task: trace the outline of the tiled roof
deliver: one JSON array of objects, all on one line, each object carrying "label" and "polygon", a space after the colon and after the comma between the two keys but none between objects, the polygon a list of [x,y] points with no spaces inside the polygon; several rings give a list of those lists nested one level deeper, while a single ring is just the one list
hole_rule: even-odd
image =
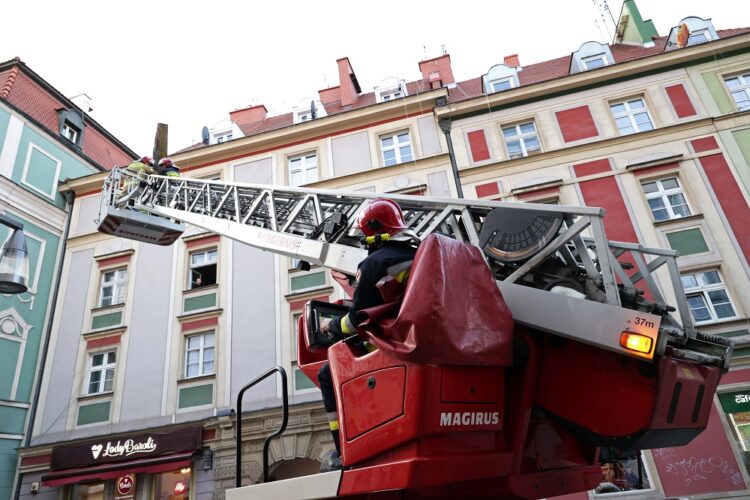
[{"label": "tiled roof", "polygon": [[[520,85],[525,86],[564,77],[569,75],[571,55],[561,57],[525,66],[518,74]],[[667,37],[656,37],[652,47],[645,47],[640,45],[618,44],[611,44],[610,48],[616,64],[656,55],[663,52],[667,41]],[[239,126],[243,133],[247,137],[293,125],[293,112],[280,115],[269,117],[265,121]],[[475,98],[483,95],[482,75],[465,81],[459,82],[449,90],[449,102],[459,102]],[[356,102],[350,106],[342,107],[339,100],[324,105],[327,115],[333,115],[357,109],[376,104],[376,97],[374,92],[359,95]],[[413,95],[430,90],[428,80],[417,80],[407,84],[407,95]],[[750,33],[750,27],[721,30],[716,31],[720,38],[727,38],[732,36]],[[199,143],[180,150],[178,153],[199,149],[206,146]]]},{"label": "tiled roof", "polygon": [[[293,125],[293,112],[280,115],[269,117],[260,122],[256,122],[239,126],[245,137],[280,129]],[[328,116],[339,114],[345,112],[364,108],[378,103],[374,92],[368,92],[370,93],[360,94],[354,104],[347,106],[341,106],[340,100],[336,100],[323,105]],[[411,96],[432,90],[427,80],[419,80],[406,83],[407,94]],[[173,154],[177,154],[200,149],[207,146],[201,143],[197,143],[182,149]]]},{"label": "tiled roof", "polygon": [[[27,67],[19,58],[0,64],[0,98],[13,106],[32,119],[54,137],[59,137],[58,109],[78,109],[58,92]],[[133,152],[115,138],[88,116],[85,115],[82,154],[104,169],[127,164],[136,156]]]}]

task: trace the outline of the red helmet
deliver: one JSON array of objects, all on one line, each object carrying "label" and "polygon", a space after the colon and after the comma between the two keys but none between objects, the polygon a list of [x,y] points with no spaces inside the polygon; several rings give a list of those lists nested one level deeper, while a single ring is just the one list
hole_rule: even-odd
[{"label": "red helmet", "polygon": [[138,161],[144,164],[145,164],[149,165],[153,167],[154,165],[154,161],[152,157],[148,156],[142,156]]},{"label": "red helmet", "polygon": [[174,163],[170,158],[166,157],[164,158],[163,158],[159,161],[158,165],[163,168],[172,167],[174,166]]},{"label": "red helmet", "polygon": [[393,200],[383,198],[379,198],[372,201],[365,207],[358,220],[359,227],[366,236],[373,236],[377,234],[387,233],[392,236],[402,231],[407,227],[404,218],[403,213],[399,205]]}]

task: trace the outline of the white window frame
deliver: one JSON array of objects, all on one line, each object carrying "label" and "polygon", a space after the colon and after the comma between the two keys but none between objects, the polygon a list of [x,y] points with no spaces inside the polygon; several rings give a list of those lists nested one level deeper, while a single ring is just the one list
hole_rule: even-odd
[{"label": "white window frame", "polygon": [[[667,177],[646,179],[641,180],[641,188],[644,192],[653,221],[659,222],[687,217],[693,214],[692,210],[678,177],[675,175]],[[665,219],[657,219],[654,213],[655,209],[650,206],[649,201],[653,199],[661,199],[663,205],[663,209],[666,210],[668,217]],[[681,195],[688,213],[684,215],[679,213],[674,210],[676,205],[671,203],[670,196]],[[663,183],[671,178],[675,180],[678,186],[677,188],[665,188]],[[656,183],[657,191],[649,193],[645,191],[644,184]]]},{"label": "white window frame", "polygon": [[[515,79],[511,76],[508,77],[500,78],[493,80],[488,83],[491,93],[501,92],[504,91],[509,90],[515,87]],[[500,84],[502,83],[507,83],[509,84],[508,88],[498,89],[495,88],[496,84]]]},{"label": "white window frame", "polygon": [[[378,137],[381,156],[381,160],[384,166],[393,166],[413,161],[415,160],[414,147],[412,142],[410,130],[406,129],[395,132],[382,134]],[[394,151],[394,163],[388,163],[385,154],[390,151]],[[409,147],[410,155],[402,155],[402,148]],[[399,142],[399,138],[405,134],[407,136],[408,142]],[[392,144],[388,146],[384,146],[384,141],[391,138]]]},{"label": "white window frame", "polygon": [[[214,285],[219,282],[218,267],[218,247],[214,246],[195,250],[188,253],[188,290],[196,290],[208,286],[212,286],[213,284],[193,286],[193,272],[199,273],[201,271],[193,270],[213,264],[216,266],[216,279]],[[205,254],[204,262],[197,266],[193,264],[193,255]],[[213,261],[207,260],[212,252],[214,253]]]},{"label": "white window frame", "polygon": [[[656,129],[653,119],[650,114],[646,100],[641,96],[615,101],[609,103],[610,111],[618,131],[620,135],[629,135]],[[648,117],[650,128],[641,129],[641,124],[638,123],[635,117],[636,114],[641,114],[645,113]],[[632,132],[623,132],[617,122],[618,118],[627,118],[629,122],[630,126],[633,130]],[[631,108],[631,102],[639,101],[643,104],[643,108]],[[613,108],[619,105],[623,106],[626,111],[616,113]]]},{"label": "white window frame", "polygon": [[389,102],[394,100],[403,98],[408,96],[406,86],[403,80],[399,80],[398,84],[381,87],[375,87],[376,100],[378,103]]},{"label": "white window frame", "polygon": [[215,135],[216,142],[217,144],[225,142],[230,140],[234,137],[233,136],[232,132],[226,132],[228,133],[219,134]]},{"label": "white window frame", "polygon": [[[732,99],[735,107],[740,111],[750,110],[750,72],[723,77],[723,78]],[[735,93],[738,93],[743,91],[746,99],[744,105],[740,105],[735,96]],[[730,87],[728,81],[733,79],[737,79],[740,85],[734,89]]]},{"label": "white window frame", "polygon": [[[61,167],[61,161],[45,151],[38,146],[32,143],[29,143],[21,180],[22,183],[30,189],[42,194],[48,198],[54,200],[55,198]],[[55,171],[52,183],[52,191],[48,192],[44,191],[26,181],[33,149],[52,160],[56,164]]]},{"label": "white window frame", "polygon": [[[184,354],[183,358],[184,362],[183,373],[184,378],[188,379],[216,374],[216,331],[207,331],[185,335],[184,346]],[[189,363],[189,354],[194,351],[198,351],[198,374],[189,375],[188,370],[190,365],[196,363]],[[204,365],[207,361],[204,356],[209,349],[211,352],[211,358],[212,367],[210,371],[205,370]],[[199,338],[200,342],[198,348],[190,349],[189,344],[191,338]],[[211,336],[211,345],[207,345],[206,339]]]},{"label": "white window frame", "polygon": [[[124,304],[125,300],[125,295],[127,291],[127,267],[102,270],[100,281],[98,307],[106,307]],[[111,301],[109,304],[104,304],[105,295],[104,294],[104,288],[108,286],[112,286],[112,293],[110,297]],[[112,280],[107,281],[107,274],[113,274]]]},{"label": "white window frame", "polygon": [[[532,154],[539,154],[543,152],[543,150],[540,137],[534,120],[529,120],[513,124],[503,125],[501,127],[501,135],[508,159],[514,159],[526,157]],[[518,141],[521,147],[521,155],[511,153],[508,144],[508,142]],[[535,138],[538,144],[538,149],[529,150],[526,141],[532,137]],[[521,127],[528,124],[532,125],[534,129],[533,132],[522,132]],[[515,130],[515,135],[510,138],[506,137],[505,131],[511,129]]]},{"label": "white window frame", "polygon": [[[85,390],[85,395],[93,395],[111,393],[114,389],[114,379],[116,374],[117,356],[117,349],[111,349],[109,350],[89,353]],[[97,387],[95,391],[91,391],[92,376],[96,372],[101,372],[101,376],[96,383]],[[99,355],[103,356],[103,361],[101,365],[94,365],[94,358]],[[110,388],[106,389],[107,381],[107,373],[111,371],[112,376]],[[114,362],[108,362],[111,353],[116,357]]]},{"label": "white window frame", "polygon": [[[610,64],[606,53],[602,52],[597,54],[592,55],[581,58],[581,63],[584,70],[589,70],[607,66]],[[596,60],[601,60],[603,64],[600,66],[589,67],[589,62],[598,61]]]},{"label": "white window frame", "polygon": [[[319,169],[318,156],[316,151],[310,151],[305,153],[287,157],[287,165],[288,185],[293,187],[300,186],[319,181]],[[293,168],[292,162],[299,161],[299,172],[302,178],[302,182],[296,183],[292,183],[293,175],[297,168]],[[313,176],[308,175],[312,172],[314,172]],[[315,165],[311,165],[313,161]]]},{"label": "white window frame", "polygon": [[[705,28],[701,29],[689,33],[688,39],[686,45],[687,46],[695,45],[707,42],[713,40],[710,31]],[[697,41],[691,43],[691,39],[698,35],[703,35],[705,39],[704,41]]]},{"label": "white window frame", "polygon": [[77,144],[80,134],[80,130],[72,124],[64,119],[62,127],[60,132],[62,136],[70,141],[75,144]]},{"label": "white window frame", "polygon": [[[688,307],[696,325],[702,325],[717,322],[729,321],[738,318],[737,308],[733,301],[724,281],[718,268],[709,268],[681,274],[682,282],[686,300],[695,296],[701,296],[705,309],[709,312],[710,318],[705,320],[697,320],[693,314],[693,310],[688,301]],[[728,301],[719,303],[718,305],[729,304],[734,314],[733,315],[719,318],[715,308],[715,304],[710,297],[710,292],[723,291]],[[704,274],[715,272],[719,281],[711,284],[705,283]],[[695,281],[696,285],[692,286],[688,286],[684,280],[688,277],[693,277]]]}]

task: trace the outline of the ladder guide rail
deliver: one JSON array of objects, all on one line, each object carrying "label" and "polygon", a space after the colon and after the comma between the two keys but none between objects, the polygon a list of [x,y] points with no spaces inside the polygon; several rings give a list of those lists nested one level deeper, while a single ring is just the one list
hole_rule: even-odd
[{"label": "ladder guide rail", "polygon": [[[507,266],[487,259],[499,282],[535,285],[531,277],[554,259],[586,282],[586,298],[609,305],[657,314],[660,336],[656,354],[662,354],[668,342],[684,347],[697,337],[683,290],[674,251],[644,247],[638,244],[607,241],[603,222],[604,210],[599,208],[399,195],[385,195],[401,205],[409,230],[421,240],[436,231],[479,247],[485,218],[498,207],[510,215],[541,211],[563,219],[562,227],[552,241],[523,263]],[[127,170],[113,169],[105,181],[102,200],[102,215],[110,211],[142,212],[195,225],[256,247],[353,275],[366,253],[357,236],[357,216],[370,201],[383,194],[307,188],[282,187],[153,175],[141,177]],[[645,300],[634,286],[643,283],[651,293],[652,301]],[[730,348],[712,363],[728,367]],[[672,318],[668,311],[678,311],[677,320]],[[621,262],[630,255],[633,264]],[[636,268],[632,275],[625,272],[632,267]],[[664,300],[671,300],[674,306],[667,305]]]}]

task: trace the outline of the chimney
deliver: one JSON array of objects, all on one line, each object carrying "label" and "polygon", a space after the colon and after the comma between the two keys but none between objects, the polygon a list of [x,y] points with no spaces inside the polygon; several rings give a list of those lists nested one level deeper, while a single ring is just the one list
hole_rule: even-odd
[{"label": "chimney", "polygon": [[229,113],[230,119],[231,121],[239,126],[264,121],[267,115],[267,110],[264,105],[257,105],[241,109],[236,110]]},{"label": "chimney", "polygon": [[336,86],[323,89],[318,91],[319,97],[323,105],[340,100],[340,86]]},{"label": "chimney", "polygon": [[348,106],[355,103],[361,90],[356,77],[347,56],[341,59],[337,60],[339,72],[340,94],[341,106]]},{"label": "chimney", "polygon": [[516,54],[511,54],[513,55],[508,55],[504,57],[504,63],[505,65],[510,67],[517,68],[517,69],[521,67],[519,56]]},{"label": "chimney", "polygon": [[443,86],[456,83],[452,71],[449,53],[435,58],[419,62],[419,67],[422,74],[422,78],[430,83],[430,88],[434,89]]}]

